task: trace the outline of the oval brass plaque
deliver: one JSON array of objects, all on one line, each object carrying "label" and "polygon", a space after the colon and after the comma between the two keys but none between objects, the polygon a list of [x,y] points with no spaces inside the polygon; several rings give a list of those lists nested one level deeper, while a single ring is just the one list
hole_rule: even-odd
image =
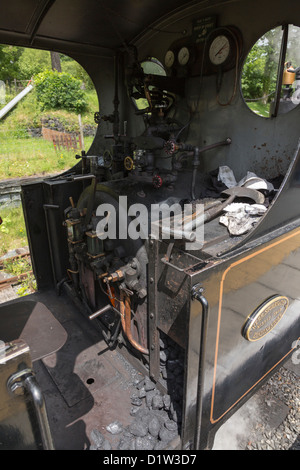
[{"label": "oval brass plaque", "polygon": [[276,326],[283,316],[288,308],[289,302],[288,298],[284,296],[274,295],[265,301],[249,315],[243,327],[242,332],[243,337],[249,341],[253,342],[258,340],[262,338],[272,330]]}]

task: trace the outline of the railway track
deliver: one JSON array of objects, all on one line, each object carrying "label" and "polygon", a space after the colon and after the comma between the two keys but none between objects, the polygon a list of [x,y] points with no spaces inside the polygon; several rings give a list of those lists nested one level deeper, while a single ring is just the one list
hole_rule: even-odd
[{"label": "railway track", "polygon": [[0,206],[2,205],[6,207],[12,205],[21,204],[21,186],[25,184],[35,183],[42,181],[46,178],[49,178],[57,175],[57,173],[49,175],[35,175],[26,177],[0,180]]},{"label": "railway track", "polygon": [[32,270],[27,271],[27,272],[9,276],[9,273],[4,273],[6,261],[10,263],[21,259],[28,260],[30,264],[30,254],[27,250],[27,252],[22,253],[9,257],[0,259],[0,290],[8,288],[26,279],[33,274]]}]

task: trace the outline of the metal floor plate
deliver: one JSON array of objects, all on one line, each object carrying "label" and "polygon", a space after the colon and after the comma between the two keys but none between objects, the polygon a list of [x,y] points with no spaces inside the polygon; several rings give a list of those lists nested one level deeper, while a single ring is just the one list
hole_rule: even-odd
[{"label": "metal floor plate", "polygon": [[44,358],[43,362],[56,385],[69,407],[70,407],[89,397],[91,389],[94,392],[104,387],[109,387],[118,380],[120,373],[111,363],[106,357],[109,353],[105,345],[101,343],[96,345],[92,344],[90,340],[87,336],[75,322],[70,321],[63,324],[68,334],[68,340],[64,346],[56,353]]},{"label": "metal floor plate", "polygon": [[[130,415],[131,403],[131,395],[135,390],[134,379],[142,380],[143,375],[130,365],[117,350],[110,350],[98,331],[93,325],[74,305],[67,295],[57,296],[55,292],[37,293],[28,297],[25,304],[23,298],[1,305],[3,325],[13,324],[10,331],[7,330],[7,338],[11,339],[17,333],[27,332],[24,339],[29,342],[35,357],[34,368],[37,380],[44,394],[49,422],[56,450],[80,450],[89,449],[91,432],[96,429],[102,433],[115,449],[119,440],[119,435],[114,436],[106,430],[106,426],[118,420],[125,427],[131,423],[134,418]],[[9,318],[16,311],[23,313],[17,322],[8,322]],[[37,341],[32,341],[31,332]],[[56,340],[56,348],[52,346]],[[52,349],[48,347],[51,341]]]},{"label": "metal floor plate", "polygon": [[43,303],[30,300],[24,300],[22,301],[10,304],[3,304],[0,308],[0,339],[5,342],[21,339],[25,341],[30,348],[32,361],[37,360],[58,350],[63,346],[67,338],[67,334],[65,330],[49,310]]}]

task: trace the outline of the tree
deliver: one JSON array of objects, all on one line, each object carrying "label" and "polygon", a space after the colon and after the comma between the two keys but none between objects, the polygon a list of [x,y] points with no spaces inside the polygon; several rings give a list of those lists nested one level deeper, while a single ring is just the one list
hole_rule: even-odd
[{"label": "tree", "polygon": [[60,57],[59,53],[51,51],[50,53],[51,57],[52,70],[61,73],[62,71]]},{"label": "tree", "polygon": [[42,110],[51,109],[63,109],[80,113],[85,110],[86,104],[83,90],[81,88],[81,81],[66,73],[60,73],[56,71],[45,71],[34,77],[36,94]]},{"label": "tree", "polygon": [[275,91],[276,87],[277,75],[280,52],[282,34],[282,30],[280,27],[270,31],[260,38],[251,50],[243,67],[242,82],[242,86],[243,94],[246,99],[261,99],[266,104],[269,99],[271,94]]},{"label": "tree", "polygon": [[10,46],[0,45],[0,80],[7,81],[11,81],[16,78],[18,78],[19,72],[19,60],[24,50],[23,48],[15,46]]},{"label": "tree", "polygon": [[46,70],[51,70],[51,60],[49,52],[41,50],[26,48],[23,53],[19,59],[19,74],[18,78],[21,80],[28,80],[35,75],[42,72]]}]

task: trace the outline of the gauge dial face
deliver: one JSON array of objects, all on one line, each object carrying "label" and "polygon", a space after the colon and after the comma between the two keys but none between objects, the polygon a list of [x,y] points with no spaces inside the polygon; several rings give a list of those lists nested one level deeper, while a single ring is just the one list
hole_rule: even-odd
[{"label": "gauge dial face", "polygon": [[212,64],[216,65],[220,65],[224,63],[227,59],[229,57],[230,51],[230,43],[228,39],[225,35],[220,35],[215,38],[211,44],[210,48],[209,49],[209,57]]},{"label": "gauge dial face", "polygon": [[173,51],[170,50],[166,52],[165,59],[165,64],[168,68],[172,67],[175,61],[175,55]]},{"label": "gauge dial face", "polygon": [[188,48],[187,47],[183,47],[179,50],[178,57],[178,61],[180,65],[185,65],[189,62],[190,56],[190,52]]}]

